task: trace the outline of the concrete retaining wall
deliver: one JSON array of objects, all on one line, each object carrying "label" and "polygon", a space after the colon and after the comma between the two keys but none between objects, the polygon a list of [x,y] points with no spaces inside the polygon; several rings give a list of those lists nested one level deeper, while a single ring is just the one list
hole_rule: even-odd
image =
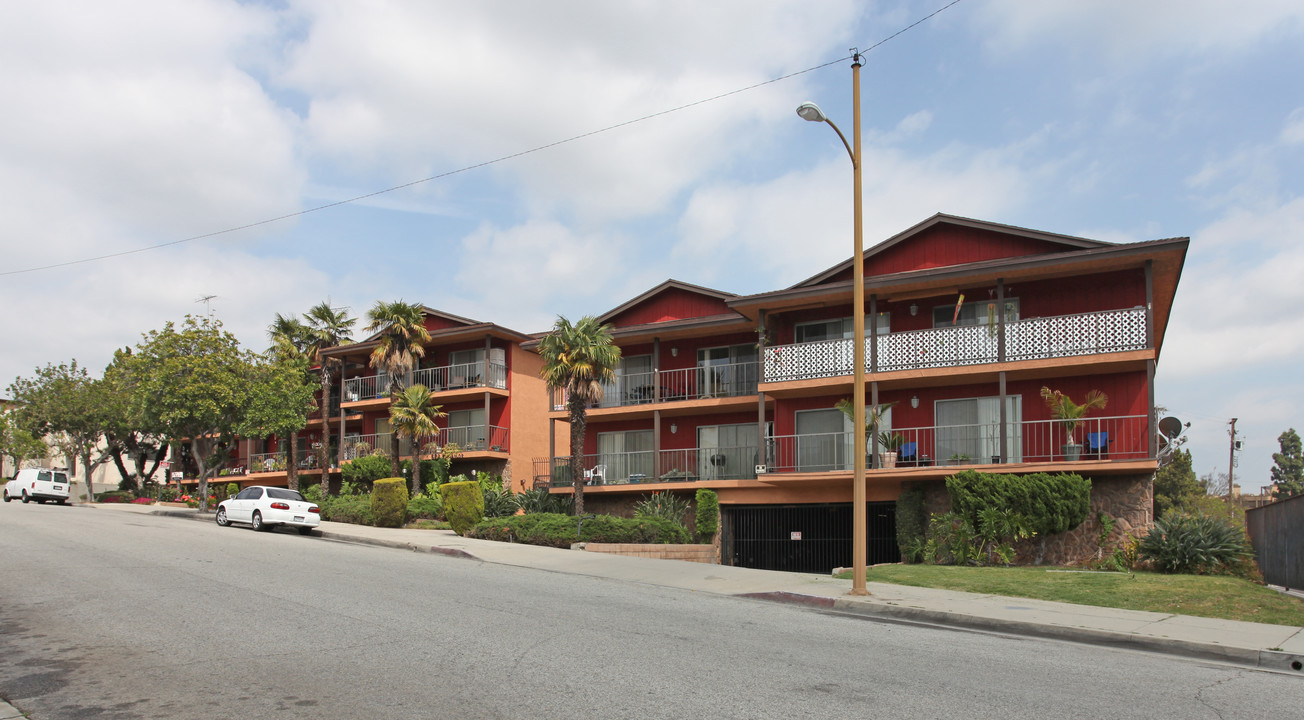
[{"label": "concrete retaining wall", "polygon": [[577,543],[571,548],[595,552],[658,559],[681,560],[709,564],[718,564],[718,546],[707,544],[644,544],[622,543]]}]

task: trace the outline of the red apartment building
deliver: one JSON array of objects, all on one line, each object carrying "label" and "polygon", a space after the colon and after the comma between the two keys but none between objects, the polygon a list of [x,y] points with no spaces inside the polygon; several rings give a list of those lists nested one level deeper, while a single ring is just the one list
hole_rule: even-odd
[{"label": "red apartment building", "polygon": [[[933,510],[945,505],[944,477],[963,468],[1019,473],[1069,471],[1092,479],[1092,519],[1078,531],[1077,541],[1094,535],[1094,510],[1108,512],[1122,530],[1149,524],[1153,474],[1157,470],[1154,373],[1189,240],[1182,238],[1115,244],[939,214],[865,251],[867,403],[885,407],[880,429],[901,444],[893,458],[875,441],[867,477],[870,562],[897,561],[894,503],[906,485],[923,483]],[[621,512],[653,490],[689,494],[704,486],[718,491],[723,515],[722,553],[725,564],[819,572],[851,564],[852,428],[835,404],[852,393],[851,259],[784,290],[743,297],[671,280],[601,315],[623,353],[620,367],[602,402],[588,412],[584,452],[586,509]],[[1039,392],[1046,386],[1081,402],[1090,389],[1104,392],[1110,401],[1068,436],[1063,422],[1054,421]],[[571,493],[565,458],[554,452],[535,461],[534,480],[558,493]],[[547,447],[568,447],[564,397],[550,397]],[[1070,538],[1045,551],[1048,559],[1072,560],[1083,544]]]},{"label": "red apartment building", "polygon": [[[549,451],[541,410],[546,404],[546,388],[540,376],[541,360],[537,354],[521,350],[521,343],[532,337],[506,328],[424,308],[424,325],[431,337],[419,366],[403,379],[404,386],[419,383],[432,389],[434,400],[447,415],[438,421],[441,431],[431,442],[439,446],[454,444],[460,449],[450,473],[474,475],[479,470],[503,476],[506,487],[521,491],[529,478],[532,459]],[[390,451],[389,398],[390,378],[369,366],[369,356],[378,343],[375,338],[326,350],[324,355],[344,361],[343,377],[336,378],[329,400],[329,421],[314,416],[298,441],[300,481],[321,482],[314,448],[323,440],[330,443],[333,472],[343,463],[376,450]],[[243,439],[238,442],[235,478],[243,484],[286,485],[287,449],[279,439]],[[413,450],[405,440],[400,446],[400,456],[410,460]]]}]

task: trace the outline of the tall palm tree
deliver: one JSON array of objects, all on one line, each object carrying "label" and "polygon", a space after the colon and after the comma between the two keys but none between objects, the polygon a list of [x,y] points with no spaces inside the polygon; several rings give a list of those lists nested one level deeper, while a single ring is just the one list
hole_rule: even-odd
[{"label": "tall palm tree", "polygon": [[[266,330],[272,343],[266,352],[267,357],[274,359],[296,359],[308,357],[312,339],[309,328],[296,318],[284,316],[277,312],[274,320]],[[298,430],[290,432],[288,439],[289,443],[286,465],[288,486],[296,491],[299,487],[298,474]]]},{"label": "tall palm tree", "polygon": [[330,460],[329,439],[330,390],[333,376],[337,373],[342,374],[342,360],[326,356],[322,352],[329,348],[353,343],[351,333],[357,319],[349,316],[347,308],[332,308],[329,299],[312,307],[303,315],[312,338],[310,350],[312,360],[317,363],[321,387],[321,401],[320,406],[323,431],[323,438],[317,450],[318,465],[321,469],[321,491],[324,498],[328,492]]},{"label": "tall palm tree", "polygon": [[[381,334],[369,360],[370,366],[388,374],[390,379],[390,394],[393,399],[400,393],[406,376],[425,353],[424,343],[430,342],[430,335],[424,326],[424,309],[419,303],[406,303],[400,300],[393,302],[378,301],[368,313],[367,332]],[[391,431],[391,465],[394,476],[398,476],[398,436]]]},{"label": "tall palm tree", "polygon": [[582,456],[588,404],[602,400],[603,384],[612,382],[621,356],[620,348],[612,343],[611,326],[600,324],[593,316],[585,316],[573,325],[564,317],[559,316],[551,333],[542,339],[539,346],[539,352],[543,360],[542,376],[549,388],[566,390],[567,396],[566,402],[570,427],[570,450],[569,467],[574,489],[574,507],[576,515],[583,515],[583,479]]},{"label": "tall palm tree", "polygon": [[415,384],[405,388],[394,396],[390,409],[390,422],[394,436],[410,438],[414,449],[412,465],[413,484],[412,495],[421,493],[420,465],[421,451],[425,440],[437,436],[440,429],[436,423],[437,419],[446,416],[440,405],[436,405],[431,402],[432,395],[430,390],[422,384]]}]

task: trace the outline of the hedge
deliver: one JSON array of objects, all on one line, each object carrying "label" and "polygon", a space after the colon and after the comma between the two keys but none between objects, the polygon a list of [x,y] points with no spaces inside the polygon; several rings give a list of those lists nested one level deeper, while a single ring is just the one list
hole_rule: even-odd
[{"label": "hedge", "polygon": [[465,536],[470,529],[484,518],[484,497],[479,483],[474,481],[445,482],[440,488],[445,516],[453,530],[459,535]]},{"label": "hedge", "polygon": [[953,511],[970,521],[972,527],[980,527],[979,516],[986,508],[1009,512],[1022,516],[1036,535],[1044,537],[1076,528],[1087,518],[1090,505],[1090,481],[1076,474],[1068,473],[1051,474],[1043,473],[1020,475],[985,473],[969,470],[946,477],[946,485],[951,498]]},{"label": "hedge", "polygon": [[484,520],[467,531],[466,537],[566,548],[577,542],[675,544],[686,544],[690,542],[689,534],[682,526],[668,520],[653,517],[623,518],[605,515],[599,515],[583,520],[582,537],[576,534],[580,519],[573,516],[550,513],[536,513]]}]

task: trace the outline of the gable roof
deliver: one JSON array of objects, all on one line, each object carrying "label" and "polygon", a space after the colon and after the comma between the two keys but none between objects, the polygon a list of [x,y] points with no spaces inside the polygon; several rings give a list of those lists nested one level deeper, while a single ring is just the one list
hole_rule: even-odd
[{"label": "gable roof", "polygon": [[[917,237],[938,226],[947,225],[994,232],[1058,245],[1067,250],[1074,250],[1113,247],[1113,243],[1053,233],[941,213],[937,213],[925,220],[864,251],[861,261],[883,253],[891,248]],[[849,258],[788,288],[795,289],[821,284],[852,268],[853,259]]]},{"label": "gable roof", "polygon": [[670,279],[612,309],[597,318],[599,322],[603,324],[608,323],[622,314],[672,289],[681,290],[726,302],[737,297],[736,294],[704,287],[672,279]]}]

